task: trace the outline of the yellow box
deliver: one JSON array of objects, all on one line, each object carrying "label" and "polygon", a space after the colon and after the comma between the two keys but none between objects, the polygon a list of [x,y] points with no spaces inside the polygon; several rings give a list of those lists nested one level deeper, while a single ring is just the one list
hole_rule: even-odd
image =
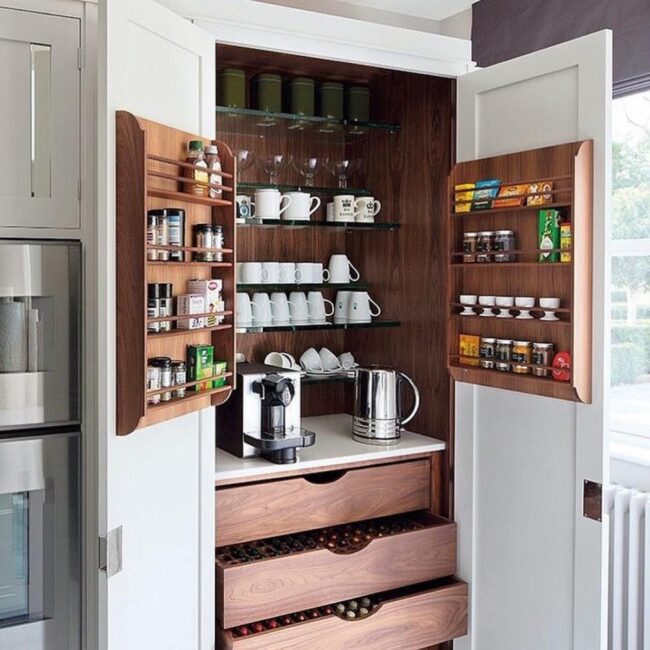
[{"label": "yellow box", "polygon": [[475,184],[473,183],[466,183],[455,185],[455,202],[462,201],[467,203],[455,203],[455,212],[470,212],[474,194]]},{"label": "yellow box", "polygon": [[466,365],[477,366],[479,365],[480,343],[480,336],[461,334],[459,337],[459,349],[460,363]]},{"label": "yellow box", "polygon": [[560,227],[560,245],[561,253],[560,262],[571,262],[572,258],[571,247],[572,249],[572,227],[571,223],[563,223]]}]

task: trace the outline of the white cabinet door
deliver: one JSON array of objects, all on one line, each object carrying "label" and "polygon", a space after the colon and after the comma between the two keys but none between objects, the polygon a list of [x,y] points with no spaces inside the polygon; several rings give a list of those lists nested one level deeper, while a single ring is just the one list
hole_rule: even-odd
[{"label": "white cabinet door", "polygon": [[582,516],[583,480],[602,483],[607,477],[607,459],[604,388],[609,366],[605,356],[608,312],[606,254],[610,173],[611,32],[601,32],[465,75],[458,80],[457,157],[463,161],[584,139],[594,139],[593,404],[585,405],[461,383],[456,384],[455,516],[459,524],[461,576],[471,584],[471,636],[455,643],[457,648],[479,650],[598,650],[607,640],[603,633],[606,578],[603,572],[607,533],[606,526]]},{"label": "white cabinet door", "polygon": [[97,425],[99,429],[99,533],[122,527],[123,569],[111,577],[100,576],[100,631],[100,647],[112,650],[139,650],[150,647],[159,650],[212,650],[214,643],[214,416],[211,408],[119,437],[115,436],[115,268],[120,262],[115,249],[115,111],[121,110],[186,131],[213,137],[215,129],[215,38],[151,0],[109,0],[100,4],[100,37],[99,60],[107,66],[100,74],[99,199],[97,279],[97,395]]},{"label": "white cabinet door", "polygon": [[79,180],[80,176],[80,75],[78,53],[80,45],[80,23],[78,19],[0,8],[0,143],[0,227],[45,228],[80,228]]}]

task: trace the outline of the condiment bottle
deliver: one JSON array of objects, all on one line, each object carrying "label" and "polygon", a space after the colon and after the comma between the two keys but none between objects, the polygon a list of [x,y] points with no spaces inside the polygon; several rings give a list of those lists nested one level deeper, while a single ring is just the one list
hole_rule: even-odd
[{"label": "condiment bottle", "polygon": [[[221,185],[223,181],[221,173],[213,173],[216,172],[221,172],[222,168],[220,156],[218,154],[218,147],[213,144],[205,146],[205,157],[208,169],[210,170],[209,183]],[[218,199],[222,198],[222,190],[217,188],[209,187],[209,197],[212,198]]]},{"label": "condiment bottle", "polygon": [[[148,283],[147,314],[148,319],[157,318],[160,316],[160,285],[156,283]],[[147,323],[147,331],[153,333],[160,331],[160,322],[158,321]]]},{"label": "condiment bottle", "polygon": [[[191,140],[188,145],[188,156],[185,161],[194,165],[194,168],[185,168],[185,176],[194,180],[204,183],[208,182],[207,164],[204,157],[203,146],[203,142],[199,140]],[[184,183],[184,192],[200,196],[208,196],[208,189],[207,185],[192,183]]]}]

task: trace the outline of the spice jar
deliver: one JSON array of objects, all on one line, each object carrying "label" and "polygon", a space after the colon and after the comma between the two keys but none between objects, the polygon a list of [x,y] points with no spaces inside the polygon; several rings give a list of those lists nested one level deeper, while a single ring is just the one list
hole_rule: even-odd
[{"label": "spice jar", "polygon": [[476,261],[485,263],[493,261],[494,239],[495,232],[491,231],[482,231],[477,234],[476,255]]},{"label": "spice jar", "polygon": [[[157,243],[157,230],[158,222],[157,211],[149,211],[147,215],[147,236],[146,238],[147,246],[155,246]],[[158,250],[154,248],[147,248],[147,259],[155,262],[158,258]]]},{"label": "spice jar", "polygon": [[192,164],[194,166],[185,168],[184,172],[184,176],[200,183],[187,182],[183,184],[184,191],[191,194],[204,197],[208,195],[208,186],[204,183],[208,183],[207,162],[206,164],[203,148],[203,142],[200,140],[191,140],[188,145],[188,155],[185,162]]},{"label": "spice jar", "polygon": [[477,241],[477,232],[465,232],[463,236],[463,256],[462,258],[464,263],[472,263],[476,261]]},{"label": "spice jar", "polygon": [[[159,317],[173,316],[172,285],[171,283],[163,283],[158,284],[159,298]],[[160,331],[172,331],[172,321],[161,321],[158,323]]]},{"label": "spice jar", "polygon": [[533,342],[532,359],[533,366],[532,370],[532,374],[538,377],[549,377],[551,373],[550,367],[553,359],[554,347],[553,343],[541,343]]},{"label": "spice jar", "polygon": [[500,230],[496,232],[494,242],[494,262],[510,262],[514,261],[514,255],[509,252],[515,249],[515,242],[514,231],[510,230]]},{"label": "spice jar", "polygon": [[[150,360],[147,369],[147,391],[155,391],[161,389],[161,374],[160,369],[152,364],[152,360]],[[161,402],[160,394],[147,395],[147,404],[155,405]]]},{"label": "spice jar", "polygon": [[513,362],[512,371],[519,374],[531,374],[532,351],[531,342],[527,341],[514,341],[513,344],[511,358]]},{"label": "spice jar", "polygon": [[[169,246],[169,220],[165,210],[153,210],[148,213],[155,217],[156,217],[156,246]],[[155,251],[157,261],[168,261],[170,252],[164,249],[159,249]]]},{"label": "spice jar", "polygon": [[[168,223],[168,246],[184,247],[185,243],[185,210],[176,208],[169,208],[164,211],[167,217]],[[184,255],[183,251],[169,251],[169,258],[171,261],[180,262],[184,261]]]},{"label": "spice jar", "polygon": [[[212,225],[212,248],[219,249],[223,248],[224,244],[223,229],[221,225]],[[213,252],[213,260],[217,262],[223,262],[223,253],[219,252]]]},{"label": "spice jar", "polygon": [[512,346],[512,340],[504,339],[496,339],[496,362],[495,366],[497,370],[506,371],[510,371],[510,365]]},{"label": "spice jar", "polygon": [[[178,386],[186,383],[186,365],[184,361],[172,361],[171,368],[172,366],[172,386]],[[181,388],[175,388],[173,391],[173,397],[178,398],[186,397],[186,387]]]},{"label": "spice jar", "polygon": [[479,355],[480,357],[479,365],[481,368],[492,369],[494,368],[494,361],[496,354],[496,339],[492,338],[481,338]]},{"label": "spice jar", "polygon": [[[150,319],[160,317],[160,286],[156,283],[150,283],[148,286],[147,313],[147,318]],[[147,323],[147,331],[154,333],[160,331],[160,322],[158,321]]]},{"label": "spice jar", "polygon": [[[167,388],[172,386],[172,372],[171,359],[168,357],[156,357],[150,360],[150,365],[156,368],[160,371],[160,388]],[[171,391],[167,391],[159,395],[162,402],[170,401],[172,397]]]},{"label": "spice jar", "polygon": [[[194,247],[205,249],[213,248],[213,229],[212,224],[206,223],[193,225]],[[199,261],[210,262],[214,261],[214,254],[210,251],[195,251],[193,257],[194,261]]]}]

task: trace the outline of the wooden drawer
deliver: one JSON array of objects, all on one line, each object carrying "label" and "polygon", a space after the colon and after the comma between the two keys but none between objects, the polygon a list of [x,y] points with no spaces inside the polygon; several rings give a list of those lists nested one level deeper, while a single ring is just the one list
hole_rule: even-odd
[{"label": "wooden drawer", "polygon": [[245,636],[234,636],[230,630],[219,630],[218,649],[231,650],[302,650],[309,648],[316,650],[348,650],[352,648],[371,648],[375,650],[414,650],[431,646],[465,635],[467,631],[468,601],[468,589],[465,583],[451,579],[444,584],[422,585],[415,589],[401,590],[393,595],[389,595],[370,616],[361,620],[345,620],[334,614]]},{"label": "wooden drawer", "polygon": [[[224,628],[228,628],[279,615],[434,579],[454,575],[456,568],[456,524],[427,513],[417,513],[406,517],[395,517],[377,521],[384,526],[390,526],[396,521],[413,522],[415,529],[376,536],[368,542],[362,534],[361,549],[349,552],[333,551],[326,547],[333,531],[341,538],[341,529],[331,529],[324,542],[320,531],[312,533],[316,541],[311,549],[292,552],[282,537],[276,542],[278,546],[272,547],[266,542],[256,542],[250,545],[253,558],[262,555],[261,559],[234,560],[232,553],[241,553],[242,547],[228,547],[219,550],[216,562],[217,602],[217,614]],[[283,545],[282,554],[267,558],[265,548],[277,548]]]},{"label": "wooden drawer", "polygon": [[280,535],[428,508],[430,503],[430,464],[428,459],[342,471],[312,474],[302,477],[216,489],[216,547]]}]

